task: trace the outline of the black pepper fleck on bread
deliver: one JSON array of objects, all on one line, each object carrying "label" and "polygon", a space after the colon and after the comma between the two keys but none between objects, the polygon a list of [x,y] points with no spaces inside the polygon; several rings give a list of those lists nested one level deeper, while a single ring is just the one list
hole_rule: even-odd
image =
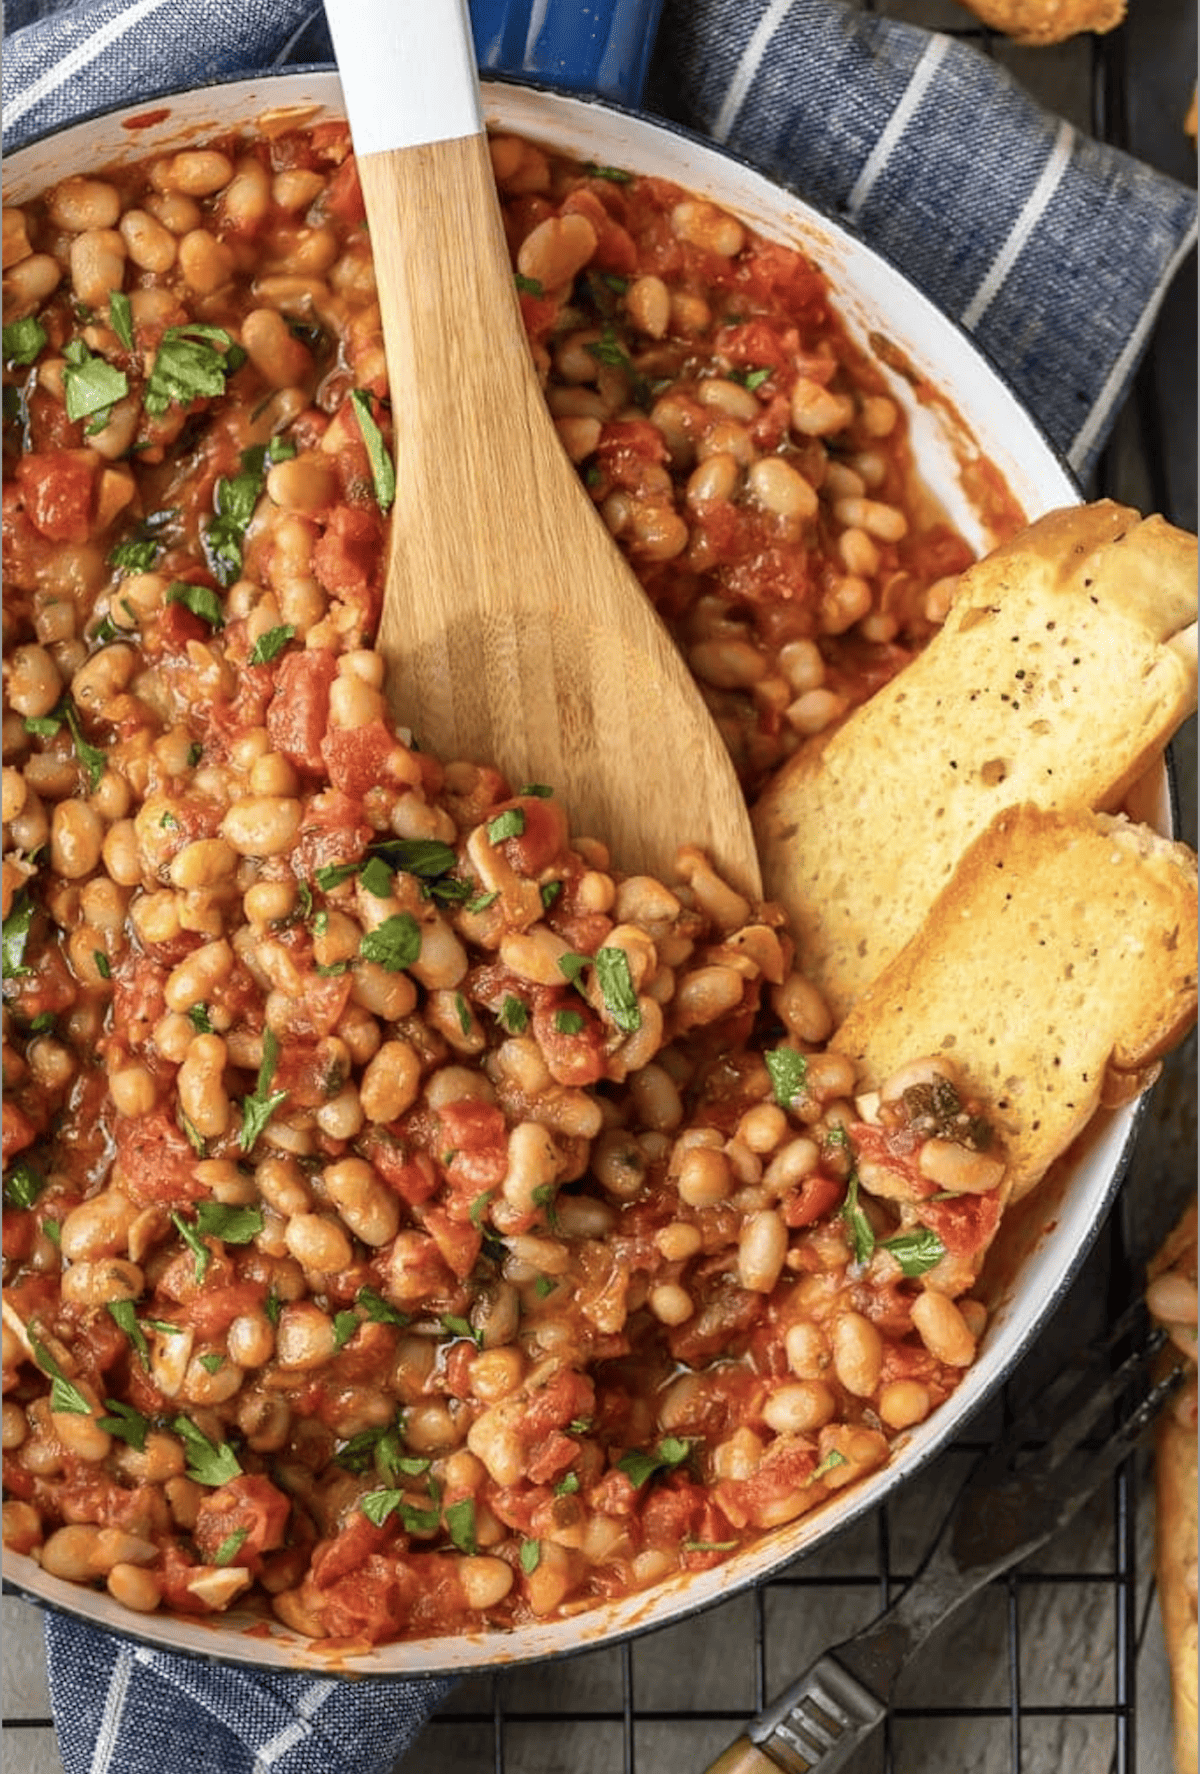
[{"label": "black pepper fleck on bread", "polygon": [[969,846],[1005,808],[1026,803],[1063,809],[1115,810],[1196,705],[1197,540],[1194,536],[1110,500],[1049,513],[966,571],[943,629],[908,667],[839,726],[800,751],[767,788],[754,813],[767,893],[787,910],[803,966],[840,1020],[917,930]]},{"label": "black pepper fleck on bread", "polygon": [[1197,1000],[1197,863],[1192,851],[1118,815],[1055,812],[1025,805],[1002,812],[966,852],[917,933],[860,997],[830,1043],[854,1061],[864,1088],[871,1089],[912,1054],[949,1054],[969,1088],[987,1100],[1007,1153],[1006,1195],[1011,1202],[1029,1191],[1102,1105],[1123,1102],[1154,1081],[1161,1060],[1195,1021]]}]

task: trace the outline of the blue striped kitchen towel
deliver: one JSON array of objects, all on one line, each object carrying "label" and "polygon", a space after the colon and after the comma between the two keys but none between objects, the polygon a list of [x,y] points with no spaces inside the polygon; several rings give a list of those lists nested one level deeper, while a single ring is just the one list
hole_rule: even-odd
[{"label": "blue striped kitchen towel", "polygon": [[[840,0],[666,0],[654,64],[657,109],[723,143],[843,221],[887,255],[972,334],[998,364],[1083,481],[1108,437],[1171,281],[1195,243],[1195,192],[1087,136],[1036,105],[1000,67],[969,44],[858,10]],[[65,1774],[157,1774],[182,1767],[198,1774],[382,1774],[408,1746],[449,1685],[434,1679],[393,1683],[266,1675],[177,1655],[49,1613],[45,1622],[51,1689]],[[296,59],[332,59],[320,9],[312,0],[10,0],[5,9],[3,112],[6,149],[98,109]],[[488,67],[532,68],[555,85],[578,86],[573,69],[545,70],[531,49],[541,11],[583,10],[582,0],[509,0],[515,27],[476,39]],[[590,0],[589,18],[612,0]],[[653,17],[659,0],[638,0]]]}]

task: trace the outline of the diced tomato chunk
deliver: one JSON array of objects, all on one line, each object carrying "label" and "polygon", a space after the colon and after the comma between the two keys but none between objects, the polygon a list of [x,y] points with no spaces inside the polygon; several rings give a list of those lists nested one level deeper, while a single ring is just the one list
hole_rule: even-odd
[{"label": "diced tomato chunk", "polygon": [[333,653],[313,649],[286,654],[279,667],[276,692],[267,712],[267,728],[274,747],[299,769],[315,774],[324,774],[325,766],[320,744],[328,727],[330,687],[337,674],[337,662]]},{"label": "diced tomato chunk", "polygon": [[93,451],[82,450],[55,450],[24,455],[16,467],[16,480],[24,501],[25,510],[36,529],[49,540],[72,543],[85,542],[90,535],[95,512],[95,496],[100,459]]},{"label": "diced tomato chunk", "polygon": [[379,784],[396,783],[398,773],[391,767],[396,754],[402,750],[401,743],[387,728],[382,720],[377,719],[361,726],[350,728],[331,728],[321,741],[320,750],[331,783],[346,794],[361,798]]},{"label": "diced tomato chunk", "polygon": [[282,1544],[291,1509],[290,1499],[263,1475],[242,1474],[205,1496],[200,1503],[193,1536],[198,1549],[206,1560],[228,1564],[251,1565],[266,1551],[274,1550]]},{"label": "diced tomato chunk", "polygon": [[196,1200],[208,1191],[195,1177],[197,1156],[185,1136],[163,1108],[144,1116],[118,1119],[115,1129],[115,1138],[124,1191],[140,1206],[183,1204]]}]

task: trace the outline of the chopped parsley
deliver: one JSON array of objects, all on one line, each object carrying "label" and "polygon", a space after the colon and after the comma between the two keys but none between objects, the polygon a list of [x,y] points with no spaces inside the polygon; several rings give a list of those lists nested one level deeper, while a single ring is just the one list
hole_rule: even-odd
[{"label": "chopped parsley", "polygon": [[220,600],[214,588],[175,580],[167,589],[164,595],[164,605],[179,604],[215,629],[221,629],[224,625],[224,614]]},{"label": "chopped parsley", "polygon": [[372,411],[370,397],[366,391],[357,388],[351,391],[349,399],[359,425],[371,469],[376,499],[382,511],[387,512],[394,501],[396,490],[396,475],[394,465]]},{"label": "chopped parsley", "polygon": [[224,394],[227,376],[235,372],[246,360],[245,352],[224,328],[197,322],[166,329],[160,342],[145,390],[143,403],[147,413],[153,417],[165,414],[172,402],[186,407],[199,398],[217,398]]},{"label": "chopped parsley", "polygon": [[144,1368],[149,1369],[149,1343],[137,1319],[134,1302],[130,1300],[118,1300],[107,1303],[107,1309],[111,1316],[133,1345]]},{"label": "chopped parsley", "polygon": [[91,1406],[78,1388],[66,1376],[57,1362],[46,1348],[30,1331],[29,1340],[36,1364],[52,1381],[50,1396],[50,1411],[65,1414],[91,1415]]},{"label": "chopped parsley", "polygon": [[182,1215],[176,1210],[171,1213],[170,1217],[180,1236],[194,1255],[194,1277],[197,1284],[202,1283],[210,1265],[212,1254],[198,1232],[196,1226],[183,1219]]},{"label": "chopped parsley", "polygon": [[235,1530],[221,1542],[213,1556],[213,1562],[216,1566],[223,1567],[231,1563],[248,1537],[249,1529],[244,1527]]},{"label": "chopped parsley", "polygon": [[75,338],[64,349],[64,400],[67,417],[73,422],[86,418],[98,418],[96,429],[101,429],[112,406],[130,392],[126,374],[90,351],[82,339]]},{"label": "chopped parsley", "polygon": [[826,1477],[831,1471],[848,1464],[846,1457],[835,1448],[831,1449],[814,1469],[805,1482],[810,1485]]},{"label": "chopped parsley", "polygon": [[218,1237],[228,1244],[249,1244],[264,1228],[265,1221],[261,1210],[253,1206],[235,1206],[208,1199],[200,1202],[197,1208],[196,1224],[200,1233]]},{"label": "chopped parsley", "polygon": [[473,1498],[467,1497],[446,1507],[444,1513],[445,1522],[451,1541],[456,1548],[468,1556],[474,1556],[477,1551],[475,1520],[475,1506]]},{"label": "chopped parsley", "polygon": [[630,1033],[640,1028],[642,1019],[627,954],[619,947],[605,946],[597,950],[595,958],[595,973],[609,1014],[621,1032]]},{"label": "chopped parsley", "polygon": [[172,1420],[170,1427],[184,1442],[186,1457],[185,1475],[195,1482],[211,1487],[222,1486],[243,1472],[234,1450],[228,1442],[213,1443],[186,1415],[179,1415]]},{"label": "chopped parsley", "polygon": [[676,1469],[688,1459],[694,1444],[693,1440],[675,1437],[665,1437],[654,1451],[629,1450],[617,1461],[617,1467],[628,1477],[635,1488],[640,1488],[655,1474]]},{"label": "chopped parsley", "polygon": [[419,958],[422,942],[420,927],[411,913],[403,912],[389,917],[372,930],[365,933],[361,939],[359,953],[363,959],[374,962],[388,971],[400,971],[408,967]]},{"label": "chopped parsley", "polygon": [[519,1551],[519,1561],[523,1572],[527,1575],[531,1575],[538,1568],[541,1558],[541,1545],[540,1540],[532,1539],[523,1539]]},{"label": "chopped parsley", "polygon": [[109,1414],[99,1418],[99,1426],[113,1436],[125,1442],[139,1452],[144,1451],[150,1424],[140,1412],[120,1400],[105,1398],[104,1403]]},{"label": "chopped parsley", "polygon": [[875,1238],[872,1226],[858,1199],[859,1178],[856,1168],[852,1168],[848,1180],[846,1197],[840,1214],[847,1227],[854,1260],[860,1264],[869,1261],[875,1247]]},{"label": "chopped parsley", "polygon": [[19,1209],[31,1209],[46,1186],[46,1179],[26,1160],[22,1159],[13,1165],[4,1177],[3,1186],[3,1200],[7,1206]]},{"label": "chopped parsley", "polygon": [[525,1003],[513,994],[507,994],[497,1014],[501,1024],[509,1034],[518,1034],[524,1032],[528,1025],[529,1013]]},{"label": "chopped parsley", "polygon": [[518,806],[506,809],[492,818],[487,824],[486,830],[489,842],[494,846],[524,833],[526,824],[524,809]]},{"label": "chopped parsley", "polygon": [[764,1052],[764,1060],[772,1082],[773,1092],[777,1105],[786,1110],[790,1108],[794,1099],[805,1091],[807,1076],[807,1060],[804,1054],[786,1045]]},{"label": "chopped parsley", "polygon": [[270,663],[280,654],[295,635],[296,630],[293,624],[282,624],[269,629],[255,641],[248,656],[248,663],[253,666]]},{"label": "chopped parsley", "polygon": [[134,350],[134,338],[131,302],[127,294],[119,290],[113,290],[109,297],[109,320],[113,331],[125,350],[130,351]]},{"label": "chopped parsley", "polygon": [[35,316],[30,315],[3,326],[0,347],[5,363],[15,367],[26,367],[33,364],[48,342],[48,334]]},{"label": "chopped parsley", "polygon": [[930,1228],[922,1226],[896,1235],[880,1242],[879,1248],[887,1251],[894,1257],[906,1278],[915,1279],[927,1273],[946,1255],[946,1249],[939,1235]]},{"label": "chopped parsley", "polygon": [[278,1061],[279,1043],[274,1031],[268,1027],[264,1031],[261,1061],[254,1093],[242,1100],[243,1121],[238,1143],[243,1151],[251,1150],[275,1111],[287,1097],[285,1089],[271,1092],[269,1088]]},{"label": "chopped parsley", "polygon": [[36,908],[27,891],[23,891],[16,896],[8,916],[3,920],[2,937],[3,977],[9,979],[28,975],[32,971],[24,965],[24,960],[29,934]]}]

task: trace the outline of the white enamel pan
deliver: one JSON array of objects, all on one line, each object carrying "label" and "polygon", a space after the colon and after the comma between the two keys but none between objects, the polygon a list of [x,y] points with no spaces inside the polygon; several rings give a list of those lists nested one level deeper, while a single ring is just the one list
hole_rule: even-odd
[{"label": "white enamel pan", "polygon": [[[102,1593],[48,1578],[33,1559],[4,1552],[4,1577],[31,1598],[162,1648],[268,1669],[396,1677],[506,1665],[587,1649],[672,1622],[758,1582],[875,1508],[956,1436],[1034,1342],[1062,1299],[1114,1200],[1134,1142],[1140,1110],[1135,1105],[1098,1119],[1080,1148],[1010,1218],[988,1264],[986,1292],[992,1315],[976,1363],[935,1416],[901,1437],[887,1466],[813,1515],[777,1530],[714,1570],[686,1576],[567,1620],[527,1626],[509,1632],[407,1641],[337,1660],[297,1634],[236,1612],[206,1620],[165,1615],[134,1616]],[[589,161],[662,176],[735,212],[758,230],[805,251],[825,270],[850,333],[859,341],[886,339],[896,397],[908,412],[921,471],[955,524],[981,552],[997,539],[967,492],[969,465],[982,456],[993,464],[1027,519],[1080,500],[1078,487],[1035,423],[969,338],[878,255],[795,196],[694,137],[596,100],[573,98],[526,85],[490,81],[482,91],[487,122]],[[333,72],[301,70],[182,93],[76,125],[10,155],[4,166],[5,202],[24,200],[65,175],[134,159],[218,132],[272,120],[305,123],[343,114],[339,81]],[[1147,784],[1137,812],[1166,830],[1170,820],[1165,770]]]}]

